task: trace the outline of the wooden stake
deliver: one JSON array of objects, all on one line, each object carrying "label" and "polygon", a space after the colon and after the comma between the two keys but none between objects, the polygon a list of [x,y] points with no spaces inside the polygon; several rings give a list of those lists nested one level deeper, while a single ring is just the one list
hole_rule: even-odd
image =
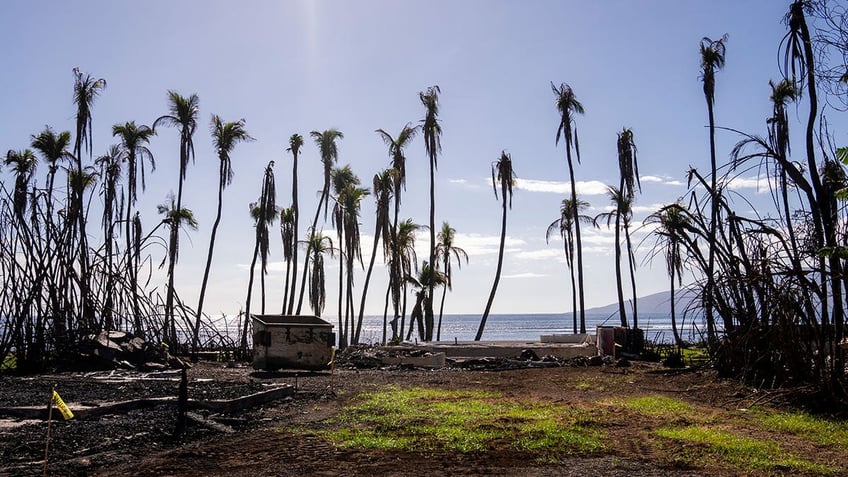
[{"label": "wooden stake", "polygon": [[48,405],[48,424],[45,447],[45,453],[43,471],[43,477],[46,477],[47,473],[49,450],[49,444],[51,436],[52,419],[53,401],[53,396],[55,391],[55,387],[51,388],[50,397]]}]

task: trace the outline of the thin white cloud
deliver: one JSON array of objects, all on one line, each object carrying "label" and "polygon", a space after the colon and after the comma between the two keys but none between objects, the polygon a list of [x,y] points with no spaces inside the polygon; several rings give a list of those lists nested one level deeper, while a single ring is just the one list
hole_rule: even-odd
[{"label": "thin white cloud", "polygon": [[561,193],[566,193],[569,189],[569,184],[566,182],[525,179],[515,179],[515,188],[532,192]]},{"label": "thin white cloud", "polygon": [[448,179],[448,183],[461,187],[468,189],[480,189],[484,186],[476,182],[472,182],[466,179]]},{"label": "thin white cloud", "polygon": [[643,183],[653,183],[672,186],[682,186],[683,182],[672,178],[667,176],[659,176],[647,175],[645,176],[640,176],[640,181]]},{"label": "thin white cloud", "polygon": [[774,178],[766,176],[752,177],[743,177],[739,176],[731,179],[726,185],[731,190],[753,189],[758,193],[767,193],[770,189],[775,187]]},{"label": "thin white cloud", "polygon": [[[531,192],[554,193],[565,194],[570,192],[570,183],[563,181],[550,181],[518,178],[515,182],[515,188]],[[587,195],[602,195],[607,193],[607,185],[599,181],[576,181],[577,193],[582,196]]]}]

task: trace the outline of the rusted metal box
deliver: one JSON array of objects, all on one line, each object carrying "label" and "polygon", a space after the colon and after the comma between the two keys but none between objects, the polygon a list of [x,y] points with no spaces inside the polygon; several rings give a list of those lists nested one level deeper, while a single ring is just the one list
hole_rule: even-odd
[{"label": "rusted metal box", "polygon": [[253,327],[253,368],[258,369],[273,370],[282,368],[291,369],[319,370],[328,369],[332,356],[332,350],[335,343],[335,335],[332,324],[315,316],[305,315],[251,315]]}]

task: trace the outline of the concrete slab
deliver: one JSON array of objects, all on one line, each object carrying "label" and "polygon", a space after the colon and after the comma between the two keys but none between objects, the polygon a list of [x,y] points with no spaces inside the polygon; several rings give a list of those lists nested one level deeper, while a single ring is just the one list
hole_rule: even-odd
[{"label": "concrete slab", "polygon": [[470,342],[440,342],[424,344],[420,344],[415,348],[434,353],[444,353],[447,358],[474,358],[491,357],[518,358],[524,350],[531,350],[540,357],[551,355],[561,359],[570,359],[583,356],[588,357],[597,355],[597,347],[593,344],[587,342],[581,343],[550,343],[519,341],[474,341]]}]

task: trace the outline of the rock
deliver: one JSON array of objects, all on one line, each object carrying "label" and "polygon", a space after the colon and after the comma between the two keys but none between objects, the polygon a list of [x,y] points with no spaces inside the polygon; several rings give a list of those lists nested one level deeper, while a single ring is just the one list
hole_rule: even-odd
[{"label": "rock", "polygon": [[155,362],[144,362],[141,367],[143,370],[150,371],[162,371],[168,369],[168,366],[161,363]]},{"label": "rock", "polygon": [[539,358],[535,351],[531,349],[525,349],[521,351],[520,355],[520,359],[526,360],[539,361]]}]

